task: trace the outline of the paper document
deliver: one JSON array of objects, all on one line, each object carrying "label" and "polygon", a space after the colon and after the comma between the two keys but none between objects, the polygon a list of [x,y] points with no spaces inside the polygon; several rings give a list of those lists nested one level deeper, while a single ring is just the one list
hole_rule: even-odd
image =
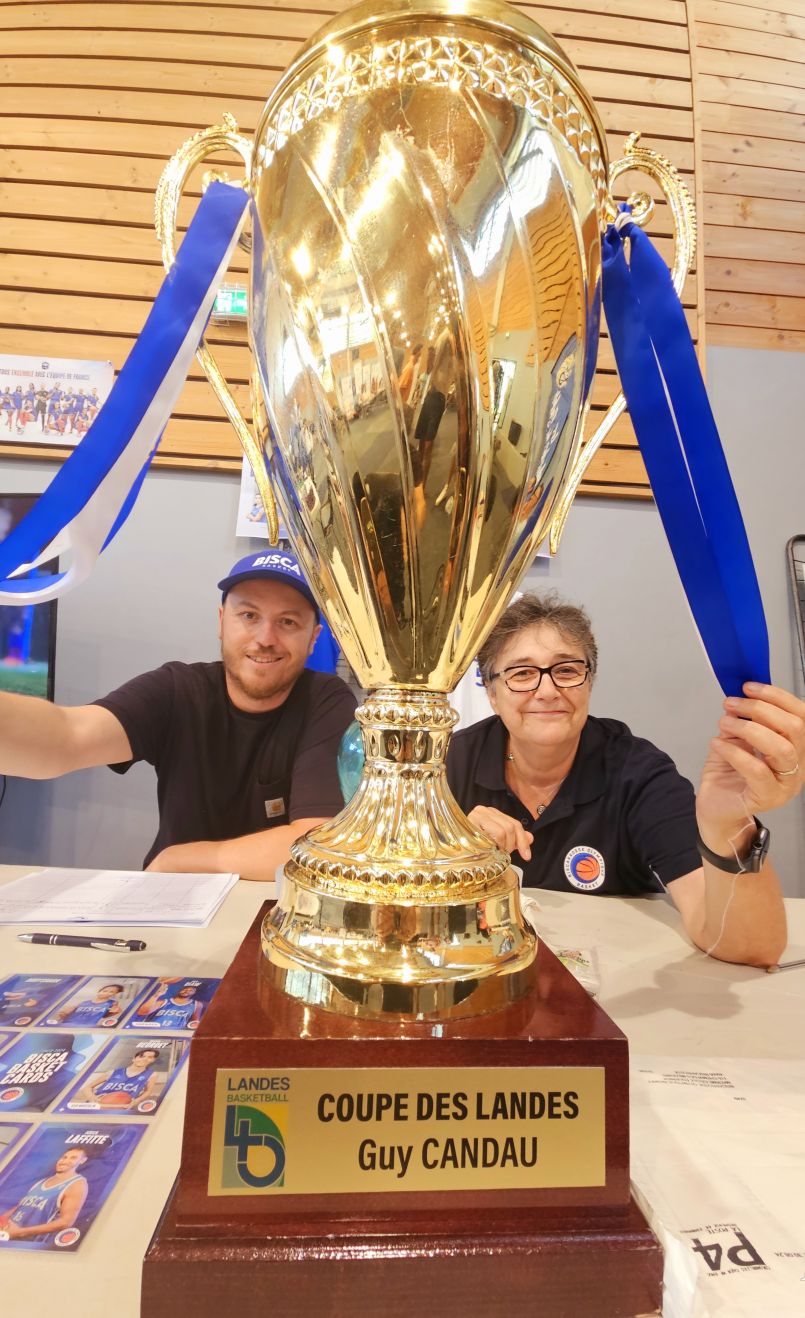
[{"label": "paper document", "polygon": [[47,868],[27,875],[0,888],[0,924],[42,925],[88,923],[99,925],[202,927],[208,925],[239,876],[232,874],[148,873],[143,872]]},{"label": "paper document", "polygon": [[665,1261],[663,1314],[668,1318],[803,1318],[805,1303],[805,1062],[789,1060],[643,1056],[631,1055],[631,1174],[638,1202],[663,1246]]}]

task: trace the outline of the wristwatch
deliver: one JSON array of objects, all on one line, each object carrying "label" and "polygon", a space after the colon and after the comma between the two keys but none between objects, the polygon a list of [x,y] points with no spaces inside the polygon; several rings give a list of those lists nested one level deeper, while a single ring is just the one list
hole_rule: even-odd
[{"label": "wristwatch", "polygon": [[759,872],[765,862],[770,847],[770,831],[755,817],[756,832],[747,855],[740,861],[736,856],[726,857],[713,851],[706,845],[697,830],[697,848],[702,858],[706,860],[715,867],[727,873],[738,874],[746,872],[753,873]]}]

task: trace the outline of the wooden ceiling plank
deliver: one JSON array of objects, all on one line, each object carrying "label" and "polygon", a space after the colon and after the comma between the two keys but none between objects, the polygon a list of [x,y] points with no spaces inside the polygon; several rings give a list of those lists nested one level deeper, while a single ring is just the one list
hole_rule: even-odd
[{"label": "wooden ceiling plank", "polygon": [[805,201],[799,202],[772,200],[734,195],[714,194],[707,197],[706,224],[773,230],[790,234],[793,245],[798,243],[796,235],[805,234]]},{"label": "wooden ceiling plank", "polygon": [[708,194],[725,193],[792,201],[796,201],[803,196],[803,183],[802,174],[794,169],[783,170],[750,165],[705,161],[702,170],[704,186]]},{"label": "wooden ceiling plank", "polygon": [[700,102],[700,119],[703,130],[731,133],[736,135],[745,134],[760,138],[787,141],[805,142],[805,92],[800,96],[801,108],[798,113],[787,113],[772,109],[751,108],[725,103]]},{"label": "wooden ceiling plank", "polygon": [[801,264],[768,261],[765,256],[756,260],[707,257],[704,264],[707,289],[713,291],[764,293],[805,298],[805,253]]},{"label": "wooden ceiling plank", "polygon": [[742,78],[749,81],[794,87],[801,90],[805,85],[805,69],[802,63],[782,58],[772,58],[758,54],[742,53],[740,59],[736,59],[736,52],[699,46],[697,50],[697,66],[701,74]]},{"label": "wooden ceiling plank", "polygon": [[743,135],[738,135],[702,130],[702,156],[704,161],[744,164],[769,168],[805,172],[805,147],[800,143]]},{"label": "wooden ceiling plank", "polygon": [[768,8],[722,0],[695,0],[695,13],[698,21],[729,27],[744,28],[755,31],[772,33],[779,36],[805,39],[805,6],[801,15],[783,12],[774,0]]},{"label": "wooden ceiling plank", "polygon": [[[696,38],[698,48],[727,51],[733,54],[740,54],[764,56],[776,60],[781,60],[781,41],[777,34],[758,31],[747,31],[741,28],[696,21]],[[805,41],[790,37],[785,40],[785,60],[805,63]]]},{"label": "wooden ceiling plank", "polygon": [[763,260],[795,264],[805,263],[805,251],[800,252],[797,245],[793,244],[790,235],[785,232],[708,224],[704,226],[703,243],[703,253],[705,257],[714,256],[732,259],[758,259],[759,253]]},{"label": "wooden ceiling plank", "polygon": [[756,326],[740,326],[714,323],[708,326],[708,344],[715,346],[754,348],[805,352],[805,330],[789,331],[764,328]]},{"label": "wooden ceiling plank", "polygon": [[706,297],[708,322],[760,326],[764,328],[787,331],[799,331],[805,324],[805,298],[743,292],[729,293],[708,290]]}]

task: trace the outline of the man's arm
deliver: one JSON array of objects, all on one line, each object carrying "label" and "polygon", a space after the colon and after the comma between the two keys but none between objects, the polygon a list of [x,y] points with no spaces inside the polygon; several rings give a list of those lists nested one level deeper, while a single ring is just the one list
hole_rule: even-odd
[{"label": "man's arm", "polygon": [[59,706],[39,698],[1,693],[0,698],[0,773],[34,779],[54,778],[73,770],[131,760],[132,752],[128,738],[120,722],[110,711],[97,705]]},{"label": "man's arm", "polygon": [[95,1100],[97,1096],[97,1091],[100,1086],[108,1080],[112,1073],[112,1070],[100,1073],[96,1073],[90,1076],[82,1087],[75,1096],[75,1101],[87,1102]]},{"label": "man's arm", "polygon": [[[166,1003],[168,995],[167,988],[167,980],[160,980],[158,990],[139,1005],[135,1014],[135,1019],[148,1016]],[[157,857],[151,867],[153,870]]]},{"label": "man's arm", "polygon": [[158,1097],[161,1087],[161,1078],[157,1073],[152,1073],[148,1078],[145,1088],[140,1096],[136,1101],[140,1103],[148,1099]]},{"label": "man's arm", "polygon": [[21,1228],[12,1222],[8,1223],[6,1229],[11,1239],[24,1239],[45,1234],[52,1234],[73,1225],[83,1206],[88,1190],[86,1179],[81,1177],[66,1189],[61,1197],[58,1215],[49,1222]]},{"label": "man's arm", "polygon": [[[698,830],[707,847],[718,855],[741,862],[747,855],[757,830],[754,819],[796,797],[805,779],[805,704],[790,693],[774,686],[746,683],[743,697],[725,699],[719,734],[712,740],[697,796],[696,807]],[[786,945],[786,919],[779,882],[768,860],[758,873],[727,874],[705,860],[702,867],[669,884],[670,893],[695,944],[720,960],[763,966],[776,964]]]},{"label": "man's arm", "polygon": [[238,873],[241,879],[260,881],[274,881],[276,868],[289,858],[291,843],[315,826],[327,821],[323,818],[298,819],[289,824],[223,841],[204,841],[174,845],[166,848],[156,856],[147,870],[161,872]]}]

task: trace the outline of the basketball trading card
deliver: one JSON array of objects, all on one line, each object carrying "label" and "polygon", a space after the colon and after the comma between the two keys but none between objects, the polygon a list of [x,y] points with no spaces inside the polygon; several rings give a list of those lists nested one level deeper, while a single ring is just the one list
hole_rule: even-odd
[{"label": "basketball trading card", "polygon": [[88,1123],[43,1123],[0,1173],[0,1249],[11,1248],[73,1252],[79,1247],[146,1128],[142,1123],[92,1125]]},{"label": "basketball trading card", "polygon": [[75,975],[38,974],[16,974],[0,982],[0,1026],[25,1027],[36,1022],[39,1017],[56,1003],[79,982],[80,977]]},{"label": "basketball trading card", "polygon": [[96,1060],[92,1068],[55,1107],[54,1112],[72,1114],[93,1112],[151,1116],[155,1113],[183,1062],[190,1046],[190,1040],[176,1037],[130,1036],[114,1040]]},{"label": "basketball trading card", "polygon": [[0,1115],[10,1111],[43,1112],[66,1090],[103,1045],[106,1036],[96,1033],[81,1034],[37,1031],[21,1034],[0,1056]]},{"label": "basketball trading card", "polygon": [[125,1023],[123,1028],[153,1031],[162,1030],[173,1033],[184,1030],[196,1030],[219,984],[221,979],[182,977],[171,979],[164,977],[154,981],[146,994]]},{"label": "basketball trading card", "polygon": [[33,1129],[31,1124],[23,1122],[12,1122],[0,1121],[0,1165],[4,1162],[11,1151],[28,1132]]},{"label": "basketball trading card", "polygon": [[2,1052],[6,1045],[16,1038],[19,1037],[15,1031],[5,1030],[0,1030],[0,1052]]},{"label": "basketball trading card", "polygon": [[128,1010],[142,995],[151,982],[147,977],[108,977],[97,976],[84,979],[70,995],[41,1021],[41,1025],[94,1029],[113,1029],[119,1024]]}]

